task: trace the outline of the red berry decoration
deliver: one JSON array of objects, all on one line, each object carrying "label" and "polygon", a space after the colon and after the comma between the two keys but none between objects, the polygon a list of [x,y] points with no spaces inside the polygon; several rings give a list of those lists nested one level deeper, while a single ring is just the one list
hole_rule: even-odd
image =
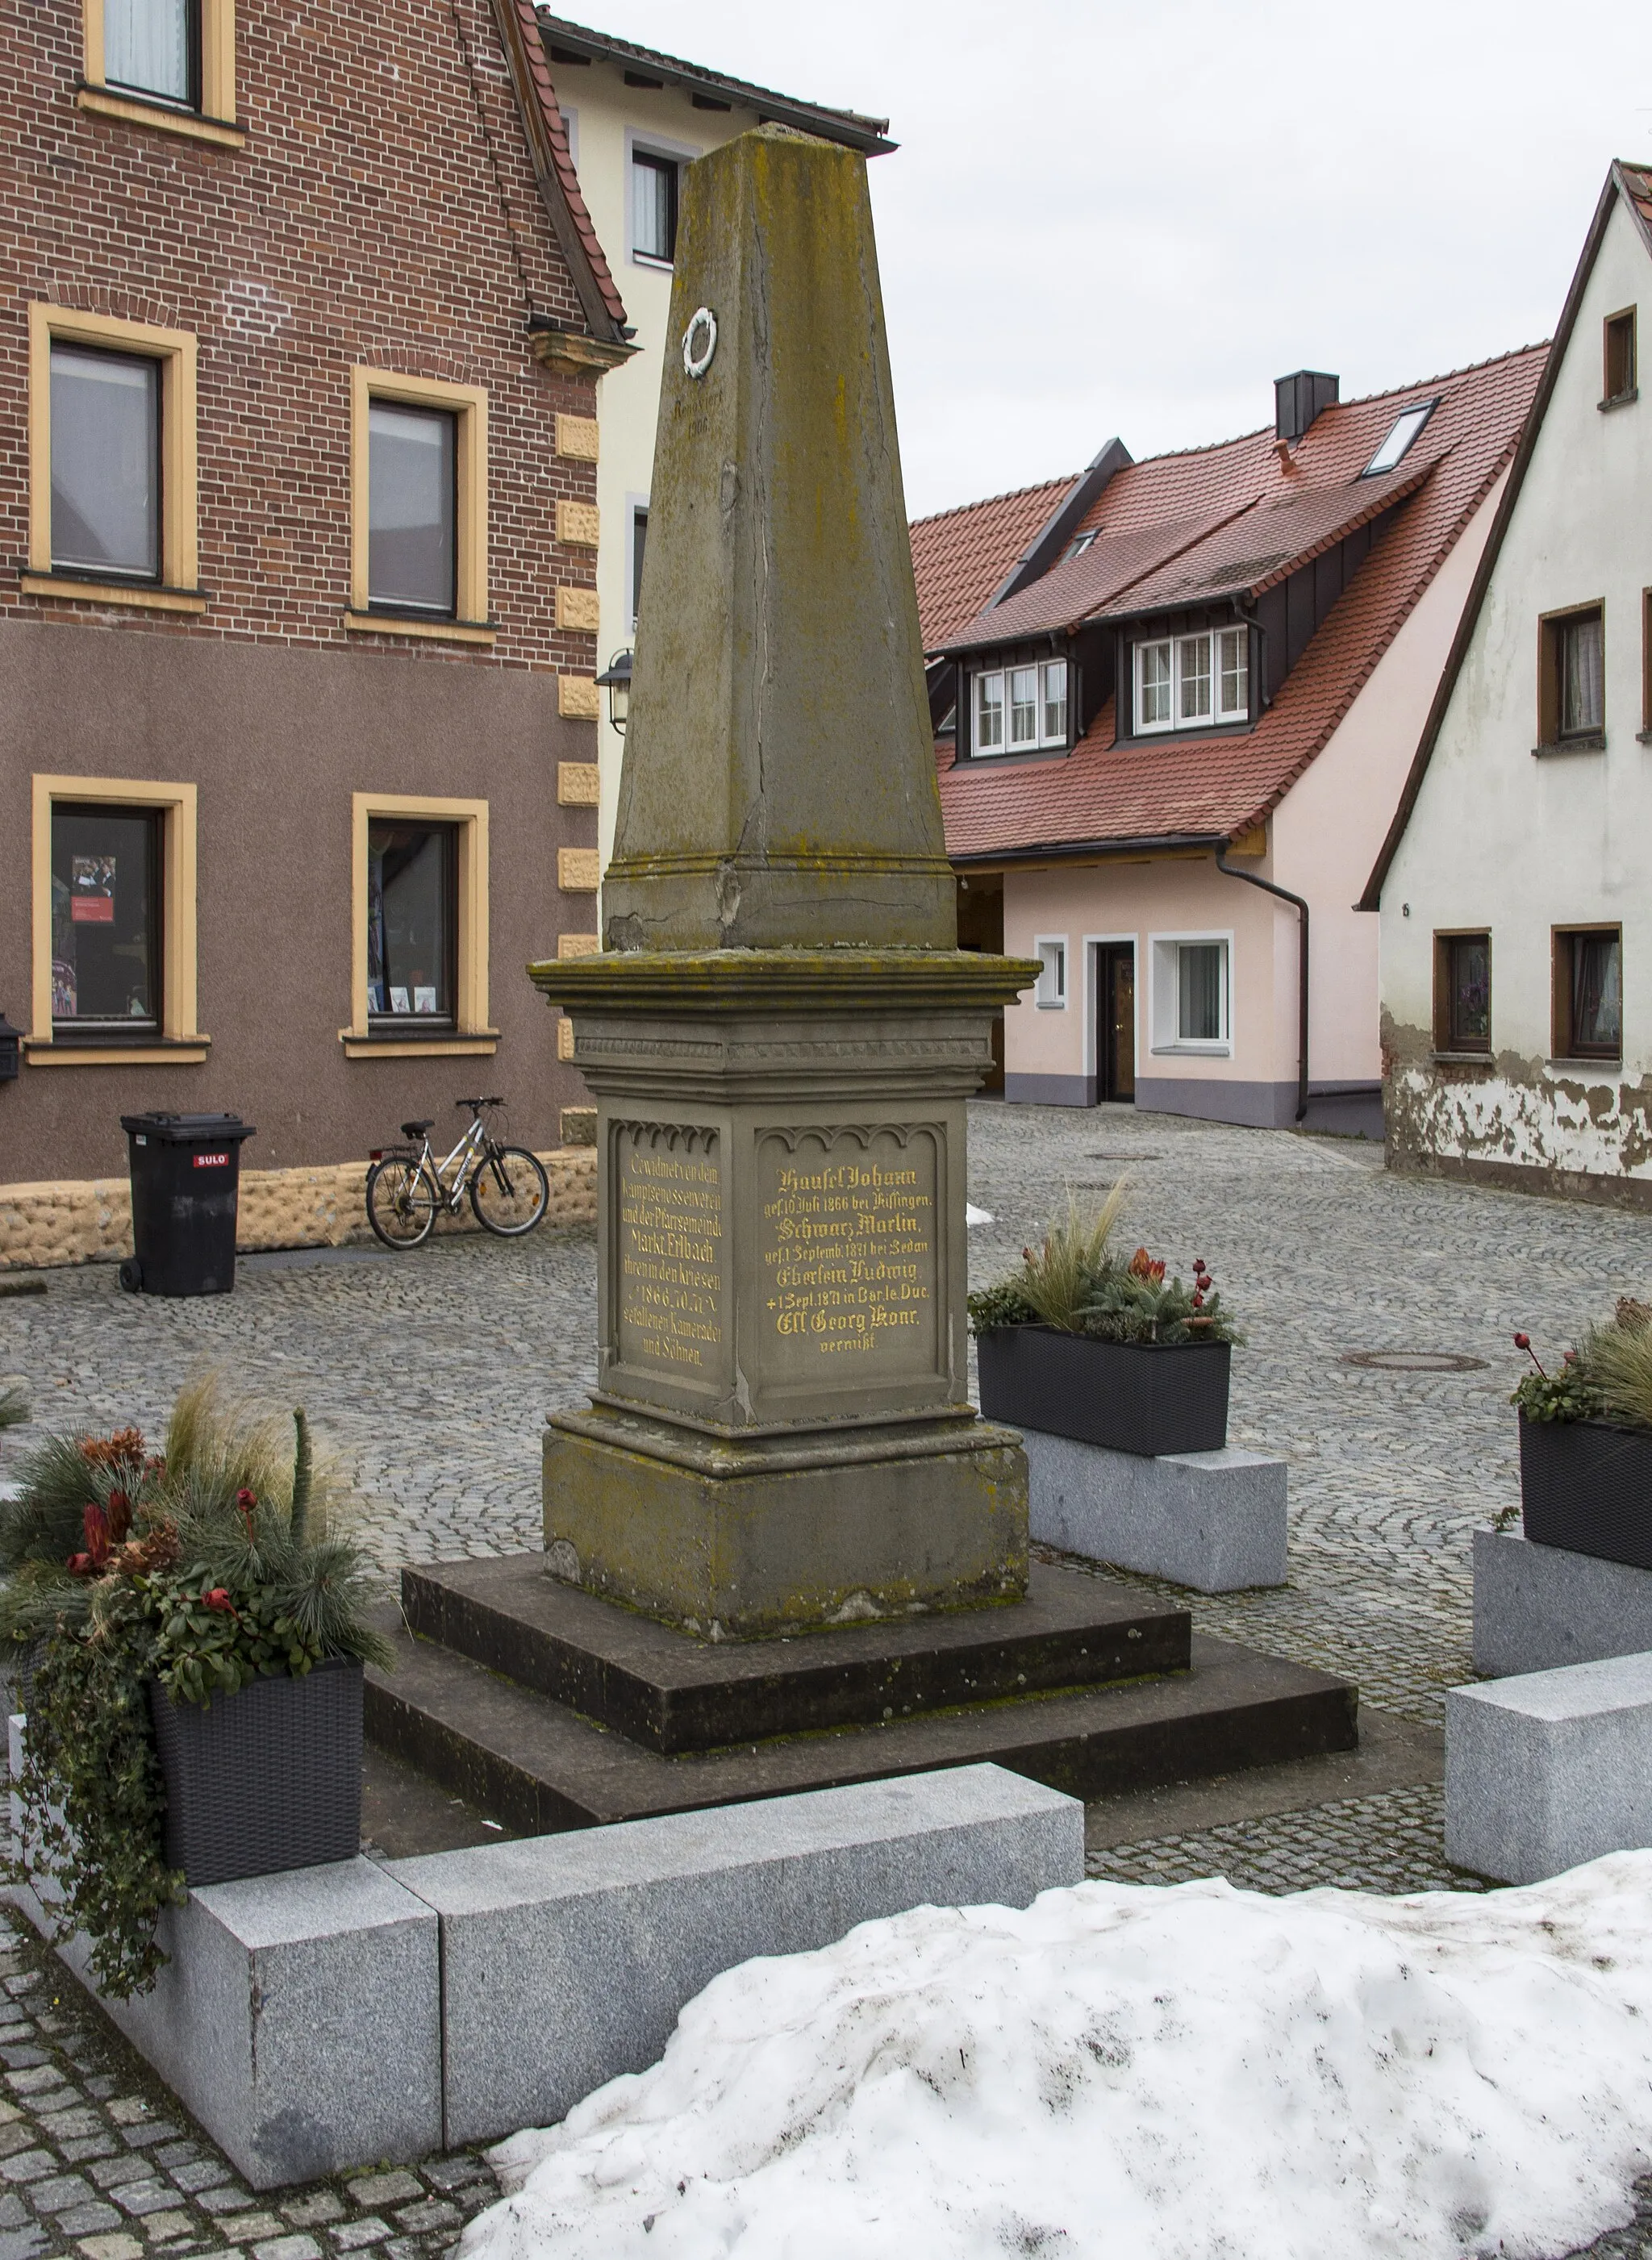
[{"label": "red berry decoration", "polygon": [[1513,1335],[1514,1347],[1523,1351],[1528,1350],[1531,1347],[1529,1335],[1523,1332],[1517,1331]]}]

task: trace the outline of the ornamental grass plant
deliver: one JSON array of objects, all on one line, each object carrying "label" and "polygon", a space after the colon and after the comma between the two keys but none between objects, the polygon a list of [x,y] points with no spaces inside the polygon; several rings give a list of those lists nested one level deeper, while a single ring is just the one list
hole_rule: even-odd
[{"label": "ornamental grass plant", "polygon": [[1118,1255],[1112,1242],[1128,1187],[1121,1177],[1099,1208],[1084,1209],[1069,1189],[1065,1219],[1051,1227],[1038,1248],[1024,1248],[1020,1265],[1008,1277],[968,1297],[971,1328],[977,1335],[1006,1327],[1041,1324],[1059,1331],[1112,1342],[1173,1345],[1244,1340],[1226,1312],[1202,1258],[1195,1260],[1191,1285],[1168,1273],[1167,1264],[1140,1246],[1127,1261]]},{"label": "ornamental grass plant", "polygon": [[183,1898],[182,1878],[162,1862],[164,1791],[148,1704],[153,1684],[177,1700],[208,1706],[263,1676],[302,1677],[329,1656],[390,1663],[390,1644],[368,1619],[375,1589],[367,1558],[347,1527],[354,1501],[333,1469],[316,1463],[305,1414],[276,1416],[207,1375],[179,1393],[160,1453],[151,1453],[140,1431],[50,1437],[21,1464],[18,1497],[0,1505],[0,1649],[27,1688],[21,1847],[12,1866],[58,1920],[59,1935],[86,1932],[99,1985],[118,1999],[147,1988],[164,1959],[154,1937],[160,1909]]},{"label": "ornamental grass plant", "polygon": [[1620,1298],[1611,1321],[1591,1327],[1577,1348],[1564,1351],[1559,1369],[1551,1373],[1542,1366],[1527,1333],[1515,1333],[1513,1344],[1530,1359],[1532,1368],[1516,1386],[1511,1399],[1528,1420],[1562,1423],[1591,1419],[1652,1432],[1652,1305],[1628,1297]]}]

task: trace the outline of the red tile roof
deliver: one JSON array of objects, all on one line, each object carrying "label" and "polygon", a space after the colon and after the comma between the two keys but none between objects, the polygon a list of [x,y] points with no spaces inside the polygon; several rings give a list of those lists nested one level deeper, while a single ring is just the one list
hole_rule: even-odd
[{"label": "red tile roof", "polygon": [[599,335],[604,317],[616,342],[627,325],[625,306],[585,204],[568,142],[566,129],[550,75],[533,0],[495,0],[496,15],[541,191],[594,335]]},{"label": "red tile roof", "polygon": [[[1095,545],[1001,607],[1028,610],[1043,590],[1062,622],[1197,601],[1205,591],[1265,585],[1380,508],[1404,502],[1252,732],[1116,747],[1111,702],[1069,756],[998,767],[988,762],[955,765],[950,743],[937,748],[949,853],[962,858],[1134,840],[1235,835],[1263,818],[1324,746],[1512,454],[1541,372],[1546,347],[1538,345],[1440,378],[1325,411],[1285,460],[1270,427],[1221,446],[1134,463],[1114,476],[1083,522]],[[996,633],[997,612],[964,613],[966,591],[997,588],[1035,531],[1032,496],[1059,501],[1062,483],[918,523],[912,531],[926,649]],[[1397,472],[1369,482],[1358,477],[1404,408],[1434,397],[1440,404]],[[1012,526],[990,516],[1017,502],[1026,506]],[[1102,552],[1081,589],[1076,569]],[[1245,581],[1217,579],[1243,566]]]},{"label": "red tile roof", "polygon": [[914,522],[910,529],[925,650],[935,651],[980,611],[1075,483],[1077,473]]}]

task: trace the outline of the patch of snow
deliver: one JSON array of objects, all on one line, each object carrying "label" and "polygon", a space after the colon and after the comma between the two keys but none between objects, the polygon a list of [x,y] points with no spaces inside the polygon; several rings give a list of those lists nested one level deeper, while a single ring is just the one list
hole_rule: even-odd
[{"label": "patch of snow", "polygon": [[1282,1899],[1237,1892],[1219,1878],[1163,1889],[1097,1884],[1045,1893],[1029,1911],[926,1909],[864,1925],[824,1951],[753,1961],[719,1978],[686,2007],[660,2063],[597,2091],[557,2128],[517,2135],[491,2154],[513,2193],[475,2220],[462,2240],[463,2260],[998,2260],[1009,2253],[1062,2260],[1534,2260],[1571,2250],[1632,2217],[1630,2183],[1648,2168],[1652,2099],[1652,1854],[1632,1852],[1522,1890],[1387,1899],[1328,1889]]},{"label": "patch of snow", "polygon": [[971,1227],[990,1224],[995,1220],[993,1213],[981,1209],[971,1204],[966,1203],[966,1226]]}]

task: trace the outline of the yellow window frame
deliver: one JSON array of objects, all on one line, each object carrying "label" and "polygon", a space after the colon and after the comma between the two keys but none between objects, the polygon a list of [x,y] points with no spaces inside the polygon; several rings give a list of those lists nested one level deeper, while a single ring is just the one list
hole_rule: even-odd
[{"label": "yellow window frame", "polygon": [[[488,395],[485,389],[358,365],[351,369],[351,604],[343,624],[351,632],[491,644],[496,632],[489,615],[489,489]],[[455,618],[424,619],[371,610],[369,575],[369,411],[374,401],[445,409],[454,415],[456,426]]]},{"label": "yellow window frame", "polygon": [[175,135],[236,148],[244,146],[245,134],[237,128],[235,0],[200,0],[201,107],[197,112],[146,98],[141,91],[109,87],[105,75],[104,0],[82,0],[82,82],[76,92],[76,105],[83,111],[146,125]]},{"label": "yellow window frame", "polygon": [[[352,795],[352,877],[351,1024],[338,1032],[347,1059],[494,1054],[497,1049],[498,1031],[489,1025],[489,805],[487,800],[359,792]],[[445,822],[457,826],[457,866],[455,1028],[453,1033],[406,1038],[374,1033],[370,1022],[368,983],[368,826],[375,820]]]},{"label": "yellow window frame", "polygon": [[[29,555],[21,583],[25,594],[144,609],[188,612],[204,611],[206,600],[198,589],[197,341],[194,334],[36,301],[29,305]],[[86,570],[55,571],[52,554],[51,352],[54,342],[94,346],[155,360],[161,364],[161,576],[159,583],[102,581]]]},{"label": "yellow window frame", "polygon": [[[32,781],[32,1030],[23,1047],[31,1067],[202,1063],[211,1040],[197,1029],[197,785],[134,778],[104,778],[35,773]],[[54,1035],[52,1012],[52,813],[56,803],[102,804],[161,811],[163,814],[161,1019],[161,1038],[125,1044],[62,1040]]]}]

